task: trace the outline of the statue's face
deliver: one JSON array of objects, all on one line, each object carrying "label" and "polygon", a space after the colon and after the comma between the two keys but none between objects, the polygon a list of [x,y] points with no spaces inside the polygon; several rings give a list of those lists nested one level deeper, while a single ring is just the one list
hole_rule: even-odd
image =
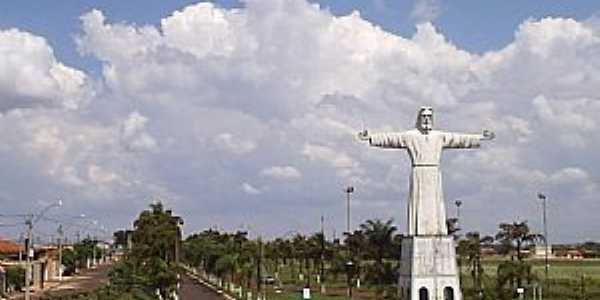
[{"label": "statue's face", "polygon": [[420,111],[419,115],[419,119],[418,126],[419,124],[419,129],[425,133],[427,133],[432,130],[433,124],[433,113],[431,109],[425,109]]}]

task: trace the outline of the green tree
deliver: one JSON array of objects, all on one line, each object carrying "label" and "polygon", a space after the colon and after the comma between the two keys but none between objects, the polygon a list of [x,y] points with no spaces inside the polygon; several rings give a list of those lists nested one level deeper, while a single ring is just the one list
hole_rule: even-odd
[{"label": "green tree", "polygon": [[365,250],[366,255],[375,261],[374,268],[375,279],[379,287],[390,281],[390,272],[391,270],[393,275],[392,267],[388,264],[383,263],[385,258],[397,258],[396,254],[398,249],[394,249],[394,244],[393,242],[394,234],[397,229],[396,227],[392,225],[393,221],[392,218],[385,222],[384,222],[379,219],[369,220],[360,225],[361,230],[366,238],[366,242],[367,246]]},{"label": "green tree", "polygon": [[74,273],[76,269],[77,265],[77,261],[75,252],[73,250],[69,249],[63,249],[62,252],[62,263],[65,267],[64,271],[64,275],[68,276]]},{"label": "green tree", "polygon": [[97,240],[94,240],[88,237],[77,243],[73,244],[75,264],[78,267],[86,267],[86,263],[88,259],[92,259],[95,253],[96,257],[100,256],[102,249],[97,246]]},{"label": "green tree", "polygon": [[524,257],[523,250],[529,246],[534,244],[536,241],[543,240],[543,235],[539,234],[531,233],[526,220],[522,222],[504,223],[499,224],[499,230],[495,237],[500,244],[500,253],[506,255],[510,255],[512,261],[514,259],[516,254],[517,261],[523,261]]},{"label": "green tree", "polygon": [[481,263],[481,247],[487,245],[491,245],[494,240],[491,236],[486,236],[482,238],[478,232],[470,232],[465,235],[465,239],[461,239],[458,244],[457,250],[460,257],[463,257],[467,259],[468,268],[472,279],[476,294],[483,293],[482,283],[481,279],[484,273],[484,269]]},{"label": "green tree", "polygon": [[124,260],[114,267],[110,275],[112,284],[119,290],[131,293],[133,289],[142,290],[151,296],[157,291],[163,299],[169,299],[176,286],[177,280],[177,266],[175,260],[175,246],[179,239],[178,220],[171,215],[169,211],[165,211],[161,203],[151,204],[149,210],[144,210],[134,222],[134,230],[132,235],[133,247],[126,255]]},{"label": "green tree", "polygon": [[25,279],[25,269],[21,267],[17,266],[9,266],[11,267],[6,267],[5,272],[6,270],[6,286],[11,287],[15,290],[21,290],[24,285]]},{"label": "green tree", "polygon": [[509,283],[512,290],[522,286],[523,281],[526,280],[530,282],[533,278],[531,271],[531,266],[524,260],[525,256],[523,250],[537,241],[542,240],[543,236],[539,234],[531,233],[526,221],[521,222],[505,223],[499,224],[499,230],[495,237],[500,246],[500,253],[506,255],[510,255],[510,260],[499,265],[497,273],[497,286],[499,293],[499,297],[504,295],[499,291]]}]

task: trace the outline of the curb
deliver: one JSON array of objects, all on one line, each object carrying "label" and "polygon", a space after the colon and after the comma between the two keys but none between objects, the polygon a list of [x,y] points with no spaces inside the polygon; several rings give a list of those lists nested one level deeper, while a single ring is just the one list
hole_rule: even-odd
[{"label": "curb", "polygon": [[225,299],[230,300],[238,300],[235,298],[228,294],[224,291],[216,287],[199,276],[194,274],[188,270],[186,270],[187,275],[198,282],[211,290],[216,293],[224,297]]}]

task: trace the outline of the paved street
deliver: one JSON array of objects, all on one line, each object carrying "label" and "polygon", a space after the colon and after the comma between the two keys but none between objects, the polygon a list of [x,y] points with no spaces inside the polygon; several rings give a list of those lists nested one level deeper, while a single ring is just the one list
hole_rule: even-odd
[{"label": "paved street", "polygon": [[180,300],[225,300],[222,296],[217,294],[213,291],[203,286],[196,282],[185,274],[182,278],[182,282],[180,288]]}]

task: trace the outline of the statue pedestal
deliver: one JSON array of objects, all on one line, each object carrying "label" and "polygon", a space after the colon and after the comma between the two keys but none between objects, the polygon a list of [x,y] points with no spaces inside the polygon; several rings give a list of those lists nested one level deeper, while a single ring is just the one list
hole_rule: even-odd
[{"label": "statue pedestal", "polygon": [[402,242],[400,271],[399,274],[399,291],[401,299],[410,300],[462,300],[455,252],[454,241],[451,236],[413,236],[404,238]]}]

